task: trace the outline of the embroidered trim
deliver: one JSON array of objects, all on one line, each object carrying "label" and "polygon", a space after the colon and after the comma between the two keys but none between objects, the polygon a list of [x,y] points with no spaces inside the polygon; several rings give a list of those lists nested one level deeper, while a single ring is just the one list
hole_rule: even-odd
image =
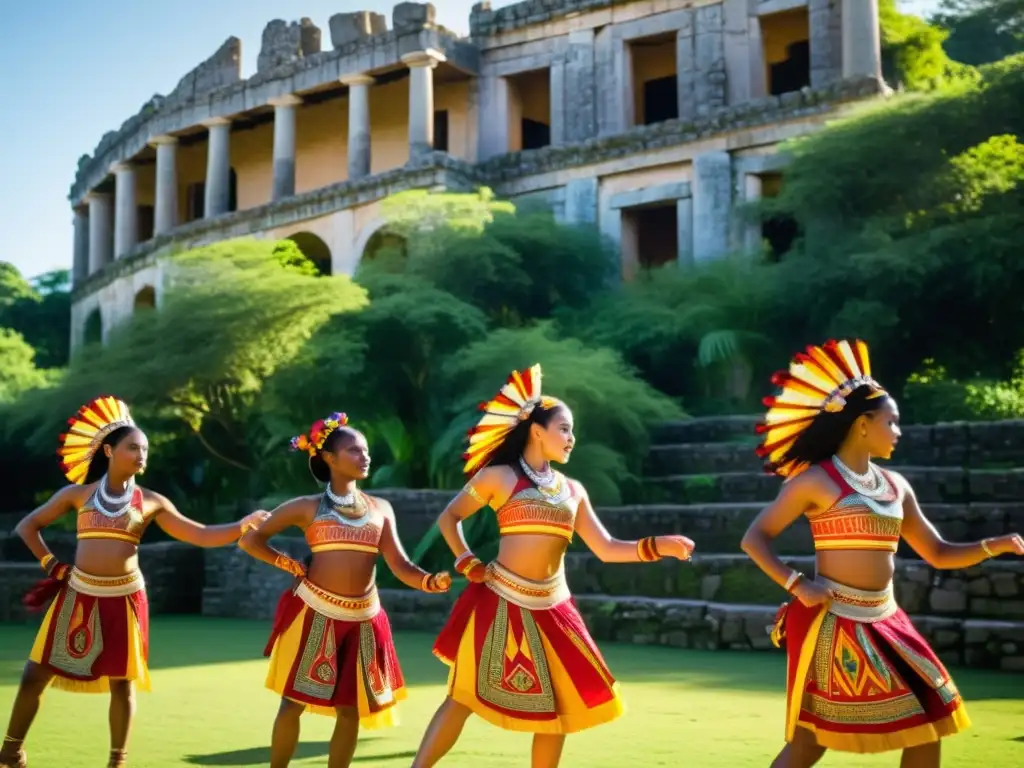
[{"label": "embroidered trim", "polygon": [[514,692],[502,687],[505,681],[504,668],[509,628],[508,605],[504,598],[499,598],[495,619],[484,640],[478,672],[477,690],[480,698],[492,705],[513,711],[534,713],[555,712],[555,698],[545,652],[536,624],[528,611],[520,611],[524,635],[537,676],[536,682],[542,691],[537,694]]}]

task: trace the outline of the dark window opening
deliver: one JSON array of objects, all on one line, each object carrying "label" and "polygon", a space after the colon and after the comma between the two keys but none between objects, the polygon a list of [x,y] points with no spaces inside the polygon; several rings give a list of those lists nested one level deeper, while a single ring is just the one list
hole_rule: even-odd
[{"label": "dark window opening", "polygon": [[761,226],[762,241],[767,241],[770,251],[767,257],[770,262],[777,263],[789,251],[800,234],[799,224],[796,220],[788,216],[776,216],[763,222]]},{"label": "dark window opening", "polygon": [[234,169],[232,167],[229,171],[229,175],[228,212],[233,212],[237,210],[237,175]]},{"label": "dark window opening", "polygon": [[449,114],[447,110],[434,111],[433,119],[434,143],[434,150],[445,152],[449,151]]},{"label": "dark window opening", "polygon": [[151,239],[154,235],[155,221],[155,211],[154,206],[148,205],[137,206],[137,229],[139,242],[144,242]]},{"label": "dark window opening", "polygon": [[539,149],[550,145],[551,141],[551,135],[550,126],[544,123],[532,120],[527,118],[522,118],[522,146],[523,150]]},{"label": "dark window opening", "polygon": [[203,218],[204,214],[205,186],[205,182],[198,182],[188,185],[186,192],[186,216],[185,221],[193,221]]},{"label": "dark window opening", "polygon": [[771,65],[769,76],[770,95],[777,95],[797,91],[810,86],[810,53],[809,42],[805,40],[793,43],[787,46],[787,60]]},{"label": "dark window opening", "polygon": [[639,266],[643,269],[649,269],[676,262],[678,258],[678,229],[677,208],[674,204],[638,209],[632,212],[635,218],[637,237],[637,253]]},{"label": "dark window opening", "polygon": [[677,75],[672,75],[643,82],[643,124],[648,125],[678,118]]}]

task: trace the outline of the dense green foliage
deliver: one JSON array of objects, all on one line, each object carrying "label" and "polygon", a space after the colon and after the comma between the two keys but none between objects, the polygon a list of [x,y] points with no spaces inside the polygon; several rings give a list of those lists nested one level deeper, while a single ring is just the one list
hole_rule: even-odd
[{"label": "dense green foliage", "polygon": [[947,31],[948,36],[943,45],[948,55],[957,61],[973,65],[992,63],[1008,56],[1024,52],[1024,0],[943,0],[938,13],[932,19],[933,23]]}]

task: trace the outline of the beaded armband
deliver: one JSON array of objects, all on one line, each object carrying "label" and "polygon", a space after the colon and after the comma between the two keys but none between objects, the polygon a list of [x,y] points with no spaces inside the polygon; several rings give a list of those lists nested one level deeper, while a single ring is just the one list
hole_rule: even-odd
[{"label": "beaded armband", "polygon": [[661,559],[661,556],[657,549],[656,537],[652,536],[641,539],[637,542],[637,551],[639,562],[652,562]]},{"label": "beaded armband", "polygon": [[464,493],[482,506],[486,506],[487,502],[475,488],[472,484],[467,483],[462,490]]}]

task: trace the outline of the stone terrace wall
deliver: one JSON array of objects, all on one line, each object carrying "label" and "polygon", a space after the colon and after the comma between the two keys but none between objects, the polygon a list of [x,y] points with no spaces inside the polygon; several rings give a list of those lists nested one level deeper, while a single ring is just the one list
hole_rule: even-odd
[{"label": "stone terrace wall", "polygon": [[[140,563],[146,583],[151,612],[155,614],[195,614],[201,612],[204,575],[204,550],[177,542],[144,544],[140,549]],[[36,562],[0,562],[0,622],[23,621],[31,617],[21,604],[22,597],[29,588],[45,576]],[[53,546],[53,550],[58,553],[67,547]],[[59,555],[65,562],[71,558],[68,554]]]}]

